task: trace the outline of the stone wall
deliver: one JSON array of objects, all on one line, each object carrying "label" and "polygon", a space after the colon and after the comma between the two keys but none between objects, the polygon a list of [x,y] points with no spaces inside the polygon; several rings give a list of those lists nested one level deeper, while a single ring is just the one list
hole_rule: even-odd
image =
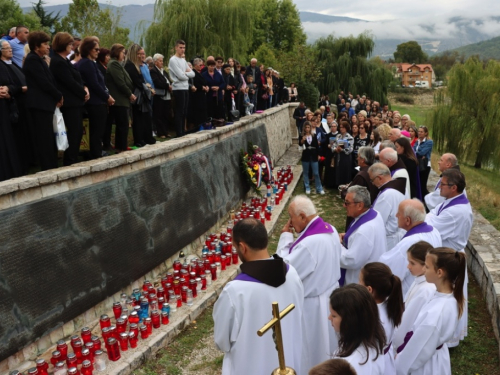
[{"label": "stone wall", "polygon": [[276,162],[291,144],[289,108],[285,105],[242,120],[232,125],[212,131],[206,131],[118,155],[7,181],[0,183],[0,273],[1,316],[0,331],[0,359],[5,359],[0,366],[0,371],[37,356],[62,338],[93,320],[110,307],[120,290],[130,289],[147,275],[169,266],[182,248],[187,255],[200,245],[204,235],[225,220],[230,209],[237,205],[245,193],[239,169],[239,149],[246,148],[247,140],[259,144]]}]

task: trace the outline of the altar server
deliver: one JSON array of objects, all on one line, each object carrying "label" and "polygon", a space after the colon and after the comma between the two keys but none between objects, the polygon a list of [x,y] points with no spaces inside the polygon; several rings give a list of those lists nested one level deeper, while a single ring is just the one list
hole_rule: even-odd
[{"label": "altar server", "polygon": [[384,348],[385,366],[385,375],[394,375],[396,374],[392,344],[393,335],[396,327],[400,325],[404,309],[404,306],[400,279],[392,273],[389,267],[382,263],[378,262],[372,262],[364,266],[361,271],[359,278],[359,284],[365,286],[373,297],[377,305],[381,322],[385,332],[386,338],[386,344]]},{"label": "altar server", "polygon": [[400,240],[404,236],[404,231],[398,227],[398,221],[396,215],[399,205],[405,198],[405,193],[406,181],[402,178],[392,179],[391,173],[388,167],[381,163],[374,163],[368,170],[371,182],[380,190],[372,205],[374,209],[380,214],[385,224],[386,239],[387,245],[386,250],[392,249]]},{"label": "altar server", "polygon": [[[445,198],[440,195],[441,177],[435,187],[433,191],[428,194],[424,196],[425,203],[429,211],[433,209],[440,204],[444,202]],[[457,159],[455,155],[450,153],[444,153],[440,158],[438,162],[438,168],[441,173],[450,168],[460,170]]]},{"label": "altar server", "polygon": [[426,305],[436,290],[435,284],[427,282],[425,278],[425,258],[428,251],[434,247],[426,241],[419,241],[411,246],[407,251],[408,267],[411,274],[415,279],[404,298],[404,302],[405,308],[400,326],[396,328],[393,338],[393,348],[397,348],[403,344],[406,333],[411,331],[422,307]]},{"label": "altar server", "polygon": [[[304,346],[308,351],[308,362],[304,368],[308,369],[330,358],[338,346],[337,338],[334,331],[328,323],[329,309],[329,297],[333,290],[338,288],[338,281],[340,277],[340,245],[338,233],[333,226],[325,222],[317,215],[315,206],[309,198],[303,195],[299,195],[294,198],[289,206],[288,211],[290,218],[283,228],[278,245],[277,254],[282,257],[296,269],[304,286]],[[299,237],[294,241],[292,229],[299,233]]]},{"label": "altar server", "polygon": [[403,290],[403,295],[407,295],[406,294],[414,280],[414,278],[408,268],[407,251],[412,245],[420,241],[427,241],[433,247],[441,247],[442,243],[440,233],[430,225],[424,221],[426,217],[425,209],[421,201],[415,199],[402,201],[399,205],[397,213],[398,227],[407,232],[398,244],[380,257],[379,261],[390,267],[393,273],[401,279]]},{"label": "altar server", "polygon": [[379,155],[379,160],[389,168],[393,179],[400,178],[405,178],[406,185],[405,186],[405,197],[410,200],[411,194],[410,181],[408,172],[404,163],[401,158],[398,158],[397,150],[390,148],[384,148]]},{"label": "altar server", "polygon": [[[442,246],[451,248],[457,251],[463,252],[469,238],[472,226],[473,220],[472,208],[464,192],[466,185],[465,176],[459,171],[455,169],[447,169],[442,175],[440,193],[445,199],[443,203],[434,208],[426,217],[426,222],[438,230],[441,236],[442,242]],[[456,332],[452,340],[448,343],[448,347],[454,347],[458,345],[460,340],[467,336],[467,321],[468,317],[467,304],[465,304],[464,310]],[[464,287],[464,295],[466,300],[468,295],[467,290],[468,279],[466,273]]]},{"label": "altar server", "polygon": [[242,262],[240,274],[225,286],[214,307],[213,315],[214,323],[214,339],[217,347],[225,353],[222,370],[222,375],[245,374],[269,374],[280,365],[271,332],[259,337],[256,332],[272,318],[271,307],[273,302],[278,302],[281,310],[293,303],[296,307],[281,322],[285,357],[287,366],[294,368],[299,375],[307,372],[301,368],[301,358],[303,346],[302,331],[302,319],[304,292],[300,278],[293,267],[284,263],[283,259],[277,256],[269,257],[267,249],[268,238],[266,229],[261,222],[249,217],[237,223],[233,230],[233,244]]},{"label": "altar server", "polygon": [[339,336],[339,348],[335,355],[349,362],[358,375],[385,375],[385,368],[384,347],[386,343],[385,333],[380,320],[377,306],[374,299],[365,287],[358,284],[349,284],[334,291],[330,297],[330,322]]},{"label": "altar server", "polygon": [[342,243],[340,263],[341,267],[341,274],[340,285],[358,282],[360,269],[366,264],[370,262],[377,261],[386,249],[386,239],[383,220],[380,214],[370,207],[370,194],[367,188],[362,186],[352,186],[348,189],[344,204],[347,212],[347,216],[354,218],[348,228],[346,233],[340,234],[340,239]]},{"label": "altar server", "polygon": [[449,248],[438,248],[428,251],[425,262],[426,267],[425,276],[427,281],[436,284],[436,291],[431,299],[421,310],[414,324],[412,331],[406,333],[404,342],[398,349],[398,354],[395,361],[396,365],[397,375],[417,374],[422,375],[451,375],[450,358],[447,343],[453,336],[460,317],[464,311],[465,302],[463,292],[466,269],[465,254]]}]

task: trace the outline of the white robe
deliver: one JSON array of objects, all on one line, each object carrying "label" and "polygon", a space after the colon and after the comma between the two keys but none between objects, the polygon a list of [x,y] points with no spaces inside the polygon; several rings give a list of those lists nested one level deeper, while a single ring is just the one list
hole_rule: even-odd
[{"label": "white robe", "polygon": [[435,284],[426,282],[425,275],[422,275],[415,278],[415,279],[405,296],[405,311],[404,311],[401,324],[396,329],[393,338],[393,342],[394,354],[399,346],[403,344],[406,333],[412,330],[415,321],[423,306],[425,306],[434,294],[436,290]]},{"label": "white robe", "polygon": [[[328,320],[329,312],[329,297],[333,290],[337,288],[340,277],[340,243],[337,230],[332,225],[333,233],[317,234],[305,238],[293,248],[292,253],[288,252],[294,242],[293,233],[282,233],[279,240],[277,254],[290,264],[295,267],[304,286],[304,319],[305,323],[304,330],[304,346],[307,350],[308,363],[304,364],[304,368],[308,370],[314,366],[330,358],[338,350],[338,339],[333,328]],[[316,218],[300,233],[303,234]]]},{"label": "white robe", "polygon": [[259,338],[256,332],[272,319],[272,302],[278,302],[280,311],[292,303],[296,306],[281,322],[286,365],[295,369],[298,374],[307,374],[306,370],[301,369],[301,358],[303,341],[302,337],[303,287],[300,279],[295,269],[291,265],[286,276],[286,282],[276,288],[262,283],[247,281],[234,280],[226,284],[219,298],[215,304],[213,313],[214,325],[214,339],[217,347],[225,353],[222,370],[222,375],[245,374],[251,375],[258,374],[269,374],[279,366],[277,353],[271,331]]},{"label": "white robe", "polygon": [[[408,374],[417,375],[451,375],[451,368],[449,352],[446,344],[452,337],[458,322],[458,309],[457,302],[452,294],[448,294],[440,293],[436,291],[429,301],[421,310],[415,322],[413,329],[413,335],[404,348],[397,356],[395,361],[396,365],[397,375],[404,375]],[[442,345],[441,349],[436,349]]]},{"label": "white robe", "polygon": [[406,178],[406,184],[405,195],[405,199],[411,199],[410,180],[408,172],[405,168],[402,168],[398,170],[392,175],[393,180],[394,179],[402,177]]},{"label": "white robe", "polygon": [[424,196],[425,203],[430,212],[432,210],[439,205],[445,201],[445,198],[440,195],[441,189],[440,191],[440,186],[441,178],[440,178],[433,191],[428,194]]},{"label": "white robe", "polygon": [[[357,228],[350,236],[348,240],[348,249],[342,245],[341,249],[340,266],[346,270],[345,285],[352,283],[358,283],[359,279],[359,274],[362,268],[368,263],[377,261],[386,250],[386,240],[385,231],[381,230],[384,226],[383,219],[378,212],[375,218]],[[367,211],[356,218],[352,225],[364,215]]]},{"label": "white robe", "polygon": [[[461,196],[461,194],[453,198],[445,200],[442,204],[434,208],[426,217],[426,222],[436,228],[440,232],[442,240],[442,246],[451,248],[463,252],[469,238],[473,222],[473,216],[472,209],[470,204],[461,204],[446,208],[453,200]],[[468,310],[468,306],[465,302],[464,310],[455,334],[453,338],[448,344],[449,348],[457,346],[460,340],[467,336]],[[468,296],[468,292],[467,288],[468,282],[467,270],[465,274],[464,291],[464,297],[467,302]],[[441,206],[445,207],[438,216],[438,213]]]},{"label": "white robe", "polygon": [[429,243],[434,247],[442,247],[441,235],[435,227],[432,232],[424,233],[417,233],[404,238],[394,247],[380,257],[379,261],[390,267],[393,274],[399,277],[402,283],[403,295],[405,295],[414,281],[414,278],[409,271],[407,267],[408,263],[407,256],[407,250],[414,244],[420,241],[425,241]]},{"label": "white robe", "polygon": [[398,220],[396,217],[399,205],[402,201],[406,199],[404,195],[395,189],[387,188],[379,193],[372,208],[379,212],[385,224],[387,248],[386,250],[392,249],[401,239],[404,236],[405,232],[398,227]]},{"label": "white robe", "polygon": [[387,345],[384,349],[389,351],[384,355],[385,361],[385,368],[384,375],[395,375],[396,373],[394,360],[393,349],[393,336],[395,328],[388,316],[387,305],[387,300],[377,305],[381,322],[385,332]]},{"label": "white robe", "polygon": [[369,358],[367,362],[363,364],[366,360],[366,349],[361,344],[351,355],[347,357],[337,357],[345,360],[350,363],[355,370],[357,375],[385,375],[385,361],[384,354],[380,353],[375,361],[373,360],[376,356],[376,349],[369,349]]}]

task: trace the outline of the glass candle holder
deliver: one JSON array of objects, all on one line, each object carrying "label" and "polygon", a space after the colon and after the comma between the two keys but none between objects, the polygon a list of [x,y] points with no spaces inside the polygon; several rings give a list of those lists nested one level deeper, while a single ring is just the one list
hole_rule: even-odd
[{"label": "glass candle holder", "polygon": [[180,296],[176,296],[177,302],[176,307],[178,308],[182,307],[182,297]]},{"label": "glass candle holder", "polygon": [[86,360],[82,362],[81,374],[84,375],[92,375],[93,373],[93,368],[92,363],[88,360]]},{"label": "glass candle holder", "polygon": [[193,293],[191,289],[188,289],[187,292],[186,303],[188,306],[192,306],[193,304],[194,296],[193,298]]},{"label": "glass candle holder", "polygon": [[[38,374],[41,375],[48,375],[48,371],[49,365],[45,360],[40,358],[41,359],[37,359],[35,363],[36,363],[36,369],[38,370]],[[76,360],[76,357],[75,358]]]},{"label": "glass candle holder", "polygon": [[169,314],[167,312],[163,311],[162,310],[161,317],[161,323],[162,325],[166,325],[169,324]]},{"label": "glass candle holder", "polygon": [[140,319],[137,312],[135,311],[131,312],[129,319],[130,324],[138,324],[140,320]]},{"label": "glass candle holder", "polygon": [[61,354],[60,352],[56,350],[57,351],[52,352],[52,356],[50,361],[53,366],[55,366],[56,363],[61,361]]},{"label": "glass candle holder", "polygon": [[141,339],[145,340],[146,339],[148,338],[148,330],[146,326],[145,325],[141,325],[139,329],[140,331]]},{"label": "glass candle holder", "polygon": [[81,364],[82,362],[82,357],[83,341],[79,340],[72,343],[72,346],[75,354],[77,358],[77,364]]},{"label": "glass candle holder", "polygon": [[183,286],[181,289],[181,294],[182,302],[185,303],[186,303],[187,295],[187,290],[188,290],[187,286]]},{"label": "glass candle holder", "polygon": [[85,344],[85,346],[89,351],[91,355],[91,362],[93,362],[93,355],[95,351],[94,344],[93,342],[88,342],[90,343]]},{"label": "glass candle holder", "polygon": [[100,320],[100,324],[101,330],[105,328],[110,326],[111,325],[111,321],[108,315],[104,314],[105,315],[101,315]]},{"label": "glass candle holder", "polygon": [[92,336],[92,342],[94,345],[94,352],[101,349],[101,342],[99,337],[97,336]]},{"label": "glass candle holder", "polygon": [[80,373],[77,367],[71,366],[73,367],[69,367],[67,374],[70,375],[80,375]]},{"label": "glass candle holder", "polygon": [[149,317],[148,317],[144,319],[144,324],[147,328],[148,332],[148,336],[152,334],[152,319]]},{"label": "glass candle holder", "polygon": [[92,358],[90,350],[87,348],[83,348],[82,351],[82,361],[89,360],[91,362],[92,362]]},{"label": "glass candle holder", "polygon": [[64,340],[61,340],[57,341],[57,349],[61,354],[61,360],[66,360],[68,351],[68,347],[65,341]]},{"label": "glass candle holder", "polygon": [[136,332],[132,331],[130,331],[128,335],[129,335],[129,343],[131,348],[136,348],[138,343],[138,337]]},{"label": "glass candle holder", "polygon": [[151,313],[151,320],[153,328],[157,329],[160,328],[161,324],[160,319],[160,312],[157,310],[153,310]]},{"label": "glass candle holder", "polygon": [[211,275],[211,279],[212,281],[216,281],[217,279],[217,268],[216,264],[211,264],[210,269]]},{"label": "glass candle holder", "polygon": [[120,302],[116,302],[114,303],[113,304],[113,311],[115,319],[117,319],[121,316],[122,312],[122,304]]},{"label": "glass candle holder", "polygon": [[[28,369],[28,375],[38,375],[39,373],[36,367],[31,367],[33,368]],[[15,370],[11,372],[10,375],[14,374],[15,375],[22,375],[19,371]]]},{"label": "glass candle holder", "polygon": [[91,339],[92,334],[89,328],[87,327],[83,327],[81,331],[81,337],[83,341],[84,344],[92,340]]},{"label": "glass candle holder", "polygon": [[102,350],[96,350],[94,358],[94,369],[98,372],[103,372],[107,367],[108,361],[107,357]]},{"label": "glass candle holder", "polygon": [[116,329],[118,334],[119,334],[126,331],[127,326],[127,322],[124,319],[120,318],[116,320]]},{"label": "glass candle holder", "polygon": [[236,250],[233,250],[232,253],[232,264],[238,264],[238,255]]},{"label": "glass candle holder", "polygon": [[127,351],[128,349],[128,333],[124,332],[120,333],[119,343],[120,345],[120,350],[123,351]]},{"label": "glass candle holder", "polygon": [[56,364],[54,367],[53,375],[67,375],[67,367],[65,362],[63,361],[61,361],[57,363]]},{"label": "glass candle holder", "polygon": [[121,358],[120,353],[119,346],[117,340],[113,338],[111,338],[107,341],[108,359],[114,362],[120,359]]},{"label": "glass candle holder", "polygon": [[66,361],[67,365],[68,368],[75,367],[77,367],[78,363],[78,360],[75,353],[68,353]]}]

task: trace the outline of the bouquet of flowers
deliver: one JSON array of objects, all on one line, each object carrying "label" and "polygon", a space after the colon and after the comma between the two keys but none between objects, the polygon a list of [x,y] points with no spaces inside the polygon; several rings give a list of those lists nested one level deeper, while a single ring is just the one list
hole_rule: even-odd
[{"label": "bouquet of flowers", "polygon": [[253,189],[255,190],[258,195],[261,195],[260,188],[263,182],[266,185],[272,181],[272,167],[268,157],[263,154],[262,150],[258,145],[254,145],[250,142],[248,142],[248,150],[245,152],[244,150],[240,150],[242,172]]}]

